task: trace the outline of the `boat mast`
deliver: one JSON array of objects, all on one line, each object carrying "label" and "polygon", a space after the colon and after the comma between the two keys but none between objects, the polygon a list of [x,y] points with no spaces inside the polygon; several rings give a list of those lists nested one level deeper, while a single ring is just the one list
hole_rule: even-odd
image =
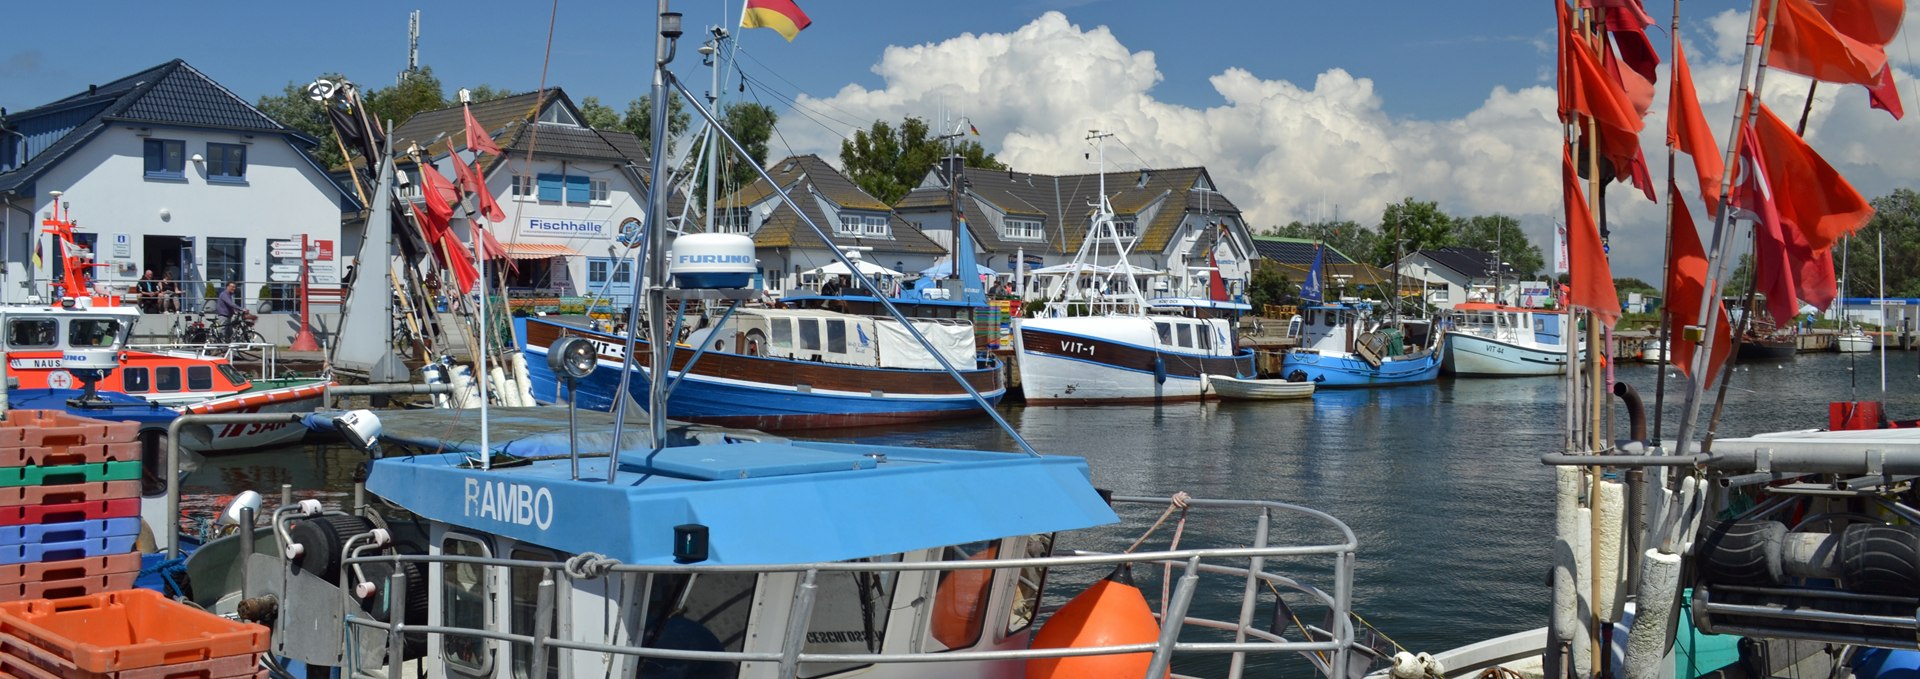
[{"label": "boat mast", "polygon": [[[711,73],[711,88],[707,94],[708,108],[715,111],[719,111],[721,52],[730,36],[724,25],[724,10],[723,6],[723,24],[710,27],[711,39],[699,49]],[[712,126],[708,126],[705,152],[707,169],[705,203],[707,209],[706,226],[709,233],[716,233],[717,217],[718,164],[718,136]]]},{"label": "boat mast", "polygon": [[[652,105],[649,202],[648,207],[647,287],[649,342],[651,352],[648,408],[650,445],[656,452],[666,447],[666,383],[673,338],[664,334],[666,297],[665,227],[668,201],[663,189],[666,172],[665,146],[668,115],[666,68],[673,59],[678,37],[682,35],[682,14],[669,11],[669,0],[658,0],[658,33],[650,94]],[[613,482],[617,465],[617,438],[609,462],[608,482]]]},{"label": "boat mast", "polygon": [[[1663,293],[1657,340],[1663,366],[1672,364],[1668,307],[1672,273],[1669,269],[1672,255],[1672,234],[1674,226],[1673,203],[1684,199],[1677,191],[1673,180],[1676,164],[1676,148],[1671,138],[1667,146],[1667,174],[1669,178],[1668,207],[1666,218],[1666,231],[1668,235],[1663,253],[1663,274],[1661,284]],[[1662,366],[1657,372],[1651,441],[1656,445],[1661,441],[1667,370]],[[1669,54],[1679,54],[1679,38],[1680,0],[1675,0],[1669,33],[1672,41]],[[1673,77],[1669,92],[1668,116],[1673,115],[1673,103],[1680,86],[1678,77]],[[1646,350],[1642,347],[1643,358]]]}]

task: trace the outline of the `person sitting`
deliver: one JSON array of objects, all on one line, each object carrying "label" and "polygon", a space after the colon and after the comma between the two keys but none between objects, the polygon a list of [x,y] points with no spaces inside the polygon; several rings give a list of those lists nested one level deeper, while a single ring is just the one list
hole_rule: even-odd
[{"label": "person sitting", "polygon": [[838,276],[828,278],[822,285],[820,289],[820,295],[828,297],[839,296],[843,289]]},{"label": "person sitting", "polygon": [[161,306],[161,283],[155,279],[152,269],[146,269],[134,287],[138,296],[138,304],[142,313],[159,313]]},{"label": "person sitting", "polygon": [[159,291],[160,311],[167,313],[176,313],[180,311],[180,288],[176,269],[169,269],[164,278],[159,280]]}]

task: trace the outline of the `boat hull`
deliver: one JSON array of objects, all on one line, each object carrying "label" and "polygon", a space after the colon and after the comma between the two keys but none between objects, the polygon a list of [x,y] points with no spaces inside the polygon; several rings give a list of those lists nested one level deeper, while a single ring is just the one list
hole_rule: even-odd
[{"label": "boat hull", "polygon": [[[322,407],[326,391],[333,383],[329,380],[256,380],[254,388],[239,394],[185,406],[181,410],[187,414],[265,413],[302,413],[315,411]],[[211,425],[203,427],[183,427],[181,431],[182,445],[202,453],[230,452],[281,445],[298,441],[307,433],[304,427],[292,422]]]},{"label": "boat hull", "polygon": [[1865,336],[1855,336],[1841,335],[1836,338],[1836,350],[1842,353],[1862,353],[1872,351],[1875,347],[1872,339]]},{"label": "boat hull", "polygon": [[1751,338],[1739,343],[1736,362],[1749,363],[1785,362],[1792,360],[1797,352],[1797,341],[1793,339],[1778,340],[1766,339],[1757,340]]},{"label": "boat hull", "polygon": [[1566,361],[1565,351],[1543,345],[1530,346],[1496,340],[1467,333],[1447,332],[1445,346],[1446,358],[1442,371],[1463,376],[1539,376],[1564,374]]},{"label": "boat hull", "polygon": [[1440,352],[1430,352],[1414,358],[1384,361],[1377,368],[1356,357],[1323,354],[1296,349],[1288,352],[1283,362],[1281,374],[1291,379],[1297,370],[1305,379],[1321,388],[1341,388],[1424,383],[1435,381],[1440,373],[1442,359]]},{"label": "boat hull", "polygon": [[1223,400],[1285,400],[1310,398],[1316,389],[1312,382],[1293,382],[1277,379],[1239,379],[1227,376],[1209,375],[1207,381],[1212,392]]},{"label": "boat hull", "polygon": [[[1233,356],[1208,356],[1162,350],[1114,339],[1044,327],[1027,320],[1014,332],[1022,389],[1027,403],[1106,403],[1182,401],[1202,399],[1206,393],[1202,375],[1215,374],[1250,377],[1255,374],[1252,351],[1239,351]],[[1140,323],[1152,324],[1143,317]]]},{"label": "boat hull", "polygon": [[[695,351],[683,348],[674,353],[672,376],[685,378],[674,386],[667,416],[677,420],[764,430],[790,430],[898,424],[980,415],[980,406],[947,372],[936,370],[874,368],[723,353],[704,353],[688,372],[683,372]],[[567,403],[567,395],[546,361],[547,347],[564,335],[582,335],[596,342],[601,349],[597,370],[578,381],[577,405],[606,412],[622,398],[619,384],[626,338],[547,321],[525,319],[521,334],[535,399],[544,403]],[[1000,364],[992,359],[961,373],[972,387],[990,403],[996,403],[1006,393]],[[649,369],[635,365],[625,395],[644,408],[652,380]],[[643,355],[650,350],[646,341],[635,341],[635,351]]]}]

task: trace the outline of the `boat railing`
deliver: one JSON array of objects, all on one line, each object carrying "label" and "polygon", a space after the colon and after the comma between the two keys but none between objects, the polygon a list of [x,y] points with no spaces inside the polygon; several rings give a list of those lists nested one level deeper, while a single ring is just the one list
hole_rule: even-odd
[{"label": "boat railing", "polygon": [[125,347],[130,350],[181,355],[202,359],[227,359],[234,364],[253,363],[259,368],[259,378],[271,378],[278,374],[277,365],[276,345],[269,343],[237,342],[233,343],[175,343],[129,344]]},{"label": "boat railing", "polygon": [[[1153,653],[1147,676],[1165,675],[1175,655],[1230,655],[1226,679],[1241,678],[1248,654],[1304,654],[1323,668],[1348,668],[1349,654],[1357,650],[1351,605],[1357,539],[1351,529],[1333,516],[1307,507],[1272,501],[1189,499],[1187,508],[1253,513],[1256,525],[1247,547],[1121,552],[1062,550],[1048,556],[991,560],[825,562],[771,565],[617,564],[596,568],[589,577],[576,574],[567,562],[520,560],[470,556],[402,554],[360,555],[353,538],[341,563],[343,580],[355,564],[439,563],[481,566],[494,578],[497,570],[543,572],[535,606],[535,621],[550,620],[576,581],[631,575],[690,575],[723,573],[796,574],[791,608],[777,651],[700,651],[620,645],[556,637],[550,629],[523,634],[405,620],[402,607],[394,606],[389,623],[376,620],[349,603],[346,618],[349,648],[366,647],[352,637],[361,630],[387,636],[387,677],[399,676],[406,635],[462,636],[530,646],[535,676],[545,676],[548,649],[669,660],[775,664],[782,679],[796,677],[802,663],[881,664],[1001,661]],[[1025,568],[1115,568],[1124,565],[1168,568],[1170,573],[1164,608],[1154,614],[1162,627],[1156,641],[1130,644],[958,652],[929,650],[881,653],[803,653],[822,572],[899,573],[913,571],[948,572],[991,569],[1012,572]],[[1279,601],[1284,593],[1298,594],[1324,613],[1331,629],[1312,628],[1303,639],[1288,639],[1281,630],[1254,625],[1262,588],[1273,594],[1276,613],[1293,610]],[[1203,575],[1229,578],[1240,588],[1234,619],[1222,621],[1193,613],[1193,604]],[[1271,570],[1280,559],[1331,558],[1327,588]],[[1318,523],[1338,539],[1314,543],[1269,545],[1273,524],[1278,520],[1296,535],[1308,523]],[[1114,496],[1114,504],[1170,506],[1169,498]],[[1232,641],[1181,641],[1182,633],[1192,627]],[[389,591],[406,591],[404,568],[390,567]],[[349,667],[349,677],[369,668]],[[631,638],[644,638],[645,629],[634,631]],[[353,583],[341,582],[344,591],[354,591]],[[358,654],[348,653],[350,663],[359,662]],[[1208,596],[1209,606],[1224,597]]]}]

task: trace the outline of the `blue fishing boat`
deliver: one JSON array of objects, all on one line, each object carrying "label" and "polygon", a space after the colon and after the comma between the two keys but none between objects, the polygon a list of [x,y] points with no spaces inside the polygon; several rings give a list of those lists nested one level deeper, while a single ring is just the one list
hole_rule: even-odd
[{"label": "blue fishing boat", "polygon": [[1407,334],[1401,328],[1371,322],[1371,304],[1340,302],[1306,307],[1289,323],[1288,334],[1300,343],[1284,356],[1281,373],[1289,378],[1313,382],[1324,388],[1411,384],[1435,381],[1440,373],[1443,354],[1432,347],[1409,348]]}]

